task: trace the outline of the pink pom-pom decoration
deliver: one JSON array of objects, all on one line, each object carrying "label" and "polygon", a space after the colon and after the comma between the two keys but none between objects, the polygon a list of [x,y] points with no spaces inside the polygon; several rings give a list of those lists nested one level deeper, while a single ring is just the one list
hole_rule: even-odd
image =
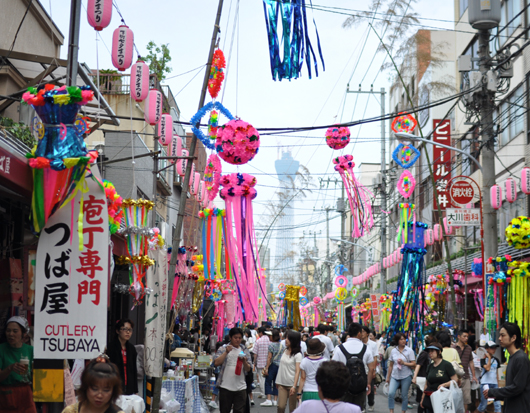
[{"label": "pink pom-pom decoration", "polygon": [[87,7],[87,16],[89,25],[93,27],[96,31],[100,31],[107,27],[110,24],[112,16],[112,0],[88,0]]},{"label": "pink pom-pom decoration", "polygon": [[113,32],[112,51],[112,63],[119,71],[123,71],[131,67],[133,55],[134,37],[132,30],[126,25],[121,25]]},{"label": "pink pom-pom decoration", "polygon": [[331,127],[327,129],[325,136],[327,145],[332,149],[337,150],[342,149],[346,147],[350,141],[350,131],[348,127],[344,127],[334,126],[336,127]]},{"label": "pink pom-pom decoration", "polygon": [[[187,166],[187,159],[178,159],[176,165],[177,173],[178,173],[180,177],[184,177]],[[182,156],[186,158],[189,154],[188,150],[184,149],[182,149]]]},{"label": "pink pom-pom decoration", "polygon": [[151,89],[144,103],[144,120],[152,126],[156,125],[159,121],[162,113],[162,94],[156,89]]},{"label": "pink pom-pom decoration", "polygon": [[427,245],[433,245],[434,243],[434,234],[432,229],[427,229],[425,232],[425,240]]},{"label": "pink pom-pom decoration", "polygon": [[257,182],[256,178],[251,175],[243,173],[234,173],[229,175],[225,175],[221,177],[220,184],[223,188],[221,189],[220,194],[221,198],[225,199],[229,197],[237,196],[241,196],[250,197],[250,199],[254,199],[258,193],[254,188]]},{"label": "pink pom-pom decoration", "polygon": [[435,224],[433,228],[433,232],[434,240],[437,241],[441,241],[443,237],[442,229],[440,224]]},{"label": "pink pom-pom decoration", "polygon": [[448,224],[447,217],[445,217],[444,216],[443,221],[445,232],[448,235],[452,235],[453,231],[453,227],[449,225]]},{"label": "pink pom-pom decoration", "polygon": [[397,188],[399,192],[404,198],[408,198],[412,195],[415,188],[416,182],[414,176],[408,170],[404,170],[399,179],[397,184]]},{"label": "pink pom-pom decoration", "polygon": [[142,102],[147,98],[149,91],[149,68],[147,64],[143,61],[139,59],[136,63],[133,64],[131,68],[130,85],[130,94],[132,98],[137,102]]},{"label": "pink pom-pom decoration", "polygon": [[502,204],[502,188],[498,185],[493,185],[490,189],[490,199],[492,207],[497,210],[501,208]]},{"label": "pink pom-pom decoration", "polygon": [[522,192],[529,196],[530,193],[530,168],[526,167],[524,167],[521,171],[521,188]]},{"label": "pink pom-pom decoration", "polygon": [[508,178],[505,182],[506,200],[510,203],[514,203],[517,199],[517,182],[512,178]]},{"label": "pink pom-pom decoration", "polygon": [[159,141],[162,145],[166,146],[171,143],[173,128],[172,122],[172,118],[170,114],[165,113],[162,114],[158,123],[158,129]]},{"label": "pink pom-pom decoration", "polygon": [[241,120],[235,119],[230,121],[226,124],[218,128],[216,142],[216,149],[221,159],[231,164],[238,165],[245,164],[254,158],[259,149],[260,143],[260,139],[258,131],[250,124]]}]

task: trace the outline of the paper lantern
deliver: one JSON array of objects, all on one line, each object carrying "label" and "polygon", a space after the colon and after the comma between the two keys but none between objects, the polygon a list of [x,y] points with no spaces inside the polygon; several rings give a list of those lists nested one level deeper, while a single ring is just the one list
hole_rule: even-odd
[{"label": "paper lantern", "polygon": [[203,180],[199,180],[198,186],[198,190],[195,196],[196,200],[200,203],[202,204],[204,192],[205,185]]},{"label": "paper lantern", "polygon": [[400,249],[398,249],[397,252],[398,262],[402,262],[403,258],[403,254],[402,254]]},{"label": "paper lantern", "polygon": [[158,129],[159,141],[162,145],[166,146],[170,144],[172,139],[172,134],[173,128],[171,115],[165,113],[162,114],[158,123]]},{"label": "paper lantern", "polygon": [[203,180],[201,180],[200,187],[201,196],[202,204],[203,207],[206,208],[209,202],[208,195],[206,188],[206,182]]},{"label": "paper lantern", "polygon": [[436,241],[441,241],[443,237],[442,229],[440,224],[435,224],[433,230],[433,234],[435,242]]},{"label": "paper lantern", "polygon": [[397,250],[393,252],[394,260],[395,265],[398,265],[399,261],[399,255]]},{"label": "paper lantern", "polygon": [[[184,177],[187,166],[187,159],[179,159],[176,164],[177,172],[180,177]],[[186,158],[189,154],[188,150],[184,149],[181,149],[181,155]]]},{"label": "paper lantern", "polygon": [[131,98],[138,102],[144,101],[147,97],[149,92],[149,68],[147,64],[142,60],[138,59],[136,63],[132,65],[130,79],[130,92]]},{"label": "paper lantern", "polygon": [[449,225],[448,224],[447,217],[444,217],[443,219],[443,223],[446,235],[452,235],[453,231],[453,227]]},{"label": "paper lantern", "polygon": [[145,99],[144,106],[144,120],[152,126],[156,125],[159,121],[162,113],[162,94],[156,89],[151,89],[148,94],[147,98]]},{"label": "paper lantern", "polygon": [[517,182],[512,178],[508,178],[505,182],[505,184],[506,198],[509,203],[514,203],[517,199]]},{"label": "paper lantern", "polygon": [[[181,138],[177,135],[174,135],[171,140],[169,147],[169,156],[174,157],[182,156],[182,142]],[[172,159],[171,158],[170,163],[174,164],[178,161],[176,159]]]},{"label": "paper lantern", "polygon": [[383,259],[383,268],[385,268],[386,270],[387,266],[387,259],[385,256]]},{"label": "paper lantern", "polygon": [[521,171],[521,188],[522,192],[526,194],[530,194],[530,168],[526,167],[524,167]]},{"label": "paper lantern", "polygon": [[433,245],[434,243],[434,234],[432,229],[427,229],[425,232],[425,238],[427,245]]},{"label": "paper lantern", "polygon": [[[190,192],[192,195],[196,195],[199,189],[199,184],[201,179],[200,174],[199,172],[194,172],[193,174],[193,178],[190,185]],[[195,169],[195,165],[193,163],[192,169],[192,173]]]},{"label": "paper lantern", "polygon": [[394,261],[394,254],[390,254],[389,257],[389,267],[390,267],[394,266],[395,262]]},{"label": "paper lantern", "polygon": [[493,185],[490,189],[490,199],[492,207],[497,210],[501,208],[502,204],[502,188],[498,185]]},{"label": "paper lantern", "polygon": [[112,51],[112,63],[119,71],[123,71],[131,67],[133,55],[134,35],[131,29],[125,25],[121,25],[113,32]]},{"label": "paper lantern", "polygon": [[87,13],[88,21],[89,25],[93,27],[96,31],[100,31],[107,27],[110,23],[112,16],[112,0],[88,0],[87,9]]}]

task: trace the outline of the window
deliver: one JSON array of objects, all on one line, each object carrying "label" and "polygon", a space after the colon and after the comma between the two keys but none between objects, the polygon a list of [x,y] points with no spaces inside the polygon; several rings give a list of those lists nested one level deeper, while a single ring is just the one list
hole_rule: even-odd
[{"label": "window", "polygon": [[[506,0],[502,3],[501,10],[501,19],[500,30],[513,19],[521,10],[520,4],[520,0]],[[510,36],[521,23],[521,16],[518,16],[514,21],[510,23],[508,27],[504,31],[506,36]],[[504,24],[502,23],[504,19]]]},{"label": "window", "polygon": [[461,0],[459,1],[460,9],[460,18],[464,14],[468,7],[468,0]]},{"label": "window", "polygon": [[[463,54],[466,55],[471,56],[471,58],[478,58],[478,39],[475,37],[466,50]],[[471,65],[472,70],[479,70],[479,66],[478,61],[473,61],[472,60]]]},{"label": "window", "polygon": [[525,102],[523,94],[523,87],[521,86],[515,90],[510,97],[500,104],[496,112],[496,123],[500,126],[499,141],[501,147],[507,144],[524,130],[524,115],[525,111],[524,106]]}]

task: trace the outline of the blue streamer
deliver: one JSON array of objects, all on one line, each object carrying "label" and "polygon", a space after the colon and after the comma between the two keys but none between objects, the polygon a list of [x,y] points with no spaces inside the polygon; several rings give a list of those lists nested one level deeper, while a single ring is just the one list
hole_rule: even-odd
[{"label": "blue streamer", "polygon": [[[307,21],[306,0],[263,0],[267,32],[268,36],[272,80],[293,79],[299,78],[305,56],[309,79],[313,78],[311,64],[315,69],[315,75],[318,76],[318,61],[310,41]],[[317,26],[314,17],[313,19],[317,40],[318,52],[324,71],[325,67]],[[278,32],[278,20],[281,15],[283,52],[283,62],[280,56],[280,42]]]}]

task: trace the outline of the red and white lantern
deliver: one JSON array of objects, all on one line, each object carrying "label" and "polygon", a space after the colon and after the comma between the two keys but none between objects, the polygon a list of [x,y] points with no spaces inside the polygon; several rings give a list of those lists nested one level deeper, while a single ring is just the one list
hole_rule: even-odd
[{"label": "red and white lantern", "polygon": [[191,181],[190,186],[190,192],[192,195],[196,195],[199,189],[199,183],[201,179],[200,174],[199,172],[195,172],[195,164],[193,164],[192,167],[192,174],[190,177]]},{"label": "red and white lantern", "polygon": [[443,236],[443,234],[442,229],[440,224],[435,224],[433,228],[433,232],[434,240],[437,241],[437,242],[442,240]]},{"label": "red and white lantern", "polygon": [[452,235],[453,231],[453,227],[449,225],[448,224],[447,217],[444,217],[443,219],[443,223],[446,235]]},{"label": "red and white lantern", "polygon": [[[174,135],[170,143],[169,148],[169,156],[174,157],[182,156],[182,142],[181,138],[177,135]],[[171,158],[170,163],[174,164],[178,161],[176,159],[172,159]]]},{"label": "red and white lantern", "polygon": [[512,178],[508,178],[505,182],[505,184],[506,198],[509,203],[514,203],[517,199],[517,182]]},{"label": "red and white lantern", "polygon": [[399,249],[398,248],[397,253],[398,262],[402,262],[403,258],[403,255]]},{"label": "red and white lantern", "polygon": [[171,115],[166,113],[162,114],[158,123],[158,129],[159,141],[162,145],[166,146],[170,144],[172,139],[172,135],[173,129],[172,119]]},{"label": "red and white lantern", "polygon": [[434,243],[434,234],[432,229],[427,229],[425,232],[425,238],[427,245],[433,245]]},{"label": "red and white lantern", "polygon": [[[187,166],[187,159],[179,159],[176,164],[177,172],[179,176],[184,177]],[[189,153],[187,149],[181,149],[181,154],[183,157],[187,157]]]},{"label": "red and white lantern", "polygon": [[204,181],[199,179],[198,190],[195,196],[197,203],[198,201],[201,205],[202,206],[203,197]]},{"label": "red and white lantern", "polygon": [[143,61],[139,59],[137,62],[132,65],[130,79],[130,92],[131,98],[138,102],[144,101],[147,97],[149,92],[149,68],[147,64]]},{"label": "red and white lantern", "polygon": [[112,16],[112,0],[88,0],[87,9],[87,13],[88,21],[89,25],[93,27],[96,31],[100,31],[107,27],[110,24]]},{"label": "red and white lantern", "polygon": [[394,254],[390,254],[389,259],[389,265],[390,267],[394,266],[395,262],[394,261]]},{"label": "red and white lantern", "polygon": [[397,250],[393,252],[395,265],[398,265],[399,261],[398,251]]},{"label": "red and white lantern", "polygon": [[131,29],[125,25],[121,25],[113,32],[112,53],[112,63],[119,71],[123,71],[131,67],[133,55],[134,35]]},{"label": "red and white lantern", "polygon": [[[145,121],[151,125],[151,126],[155,126],[159,121],[162,113],[162,94],[156,89],[151,89],[144,103],[144,115]],[[172,126],[171,129],[172,132]]]},{"label": "red and white lantern", "polygon": [[201,197],[202,203],[202,207],[205,208],[208,206],[208,197],[206,187],[206,182],[203,181],[205,180],[201,180],[200,187]]},{"label": "red and white lantern", "polygon": [[502,204],[502,188],[498,185],[493,185],[490,189],[490,199],[492,207],[497,210],[501,208]]},{"label": "red and white lantern", "polygon": [[527,195],[530,194],[530,168],[526,167],[524,167],[521,171],[521,191]]}]

